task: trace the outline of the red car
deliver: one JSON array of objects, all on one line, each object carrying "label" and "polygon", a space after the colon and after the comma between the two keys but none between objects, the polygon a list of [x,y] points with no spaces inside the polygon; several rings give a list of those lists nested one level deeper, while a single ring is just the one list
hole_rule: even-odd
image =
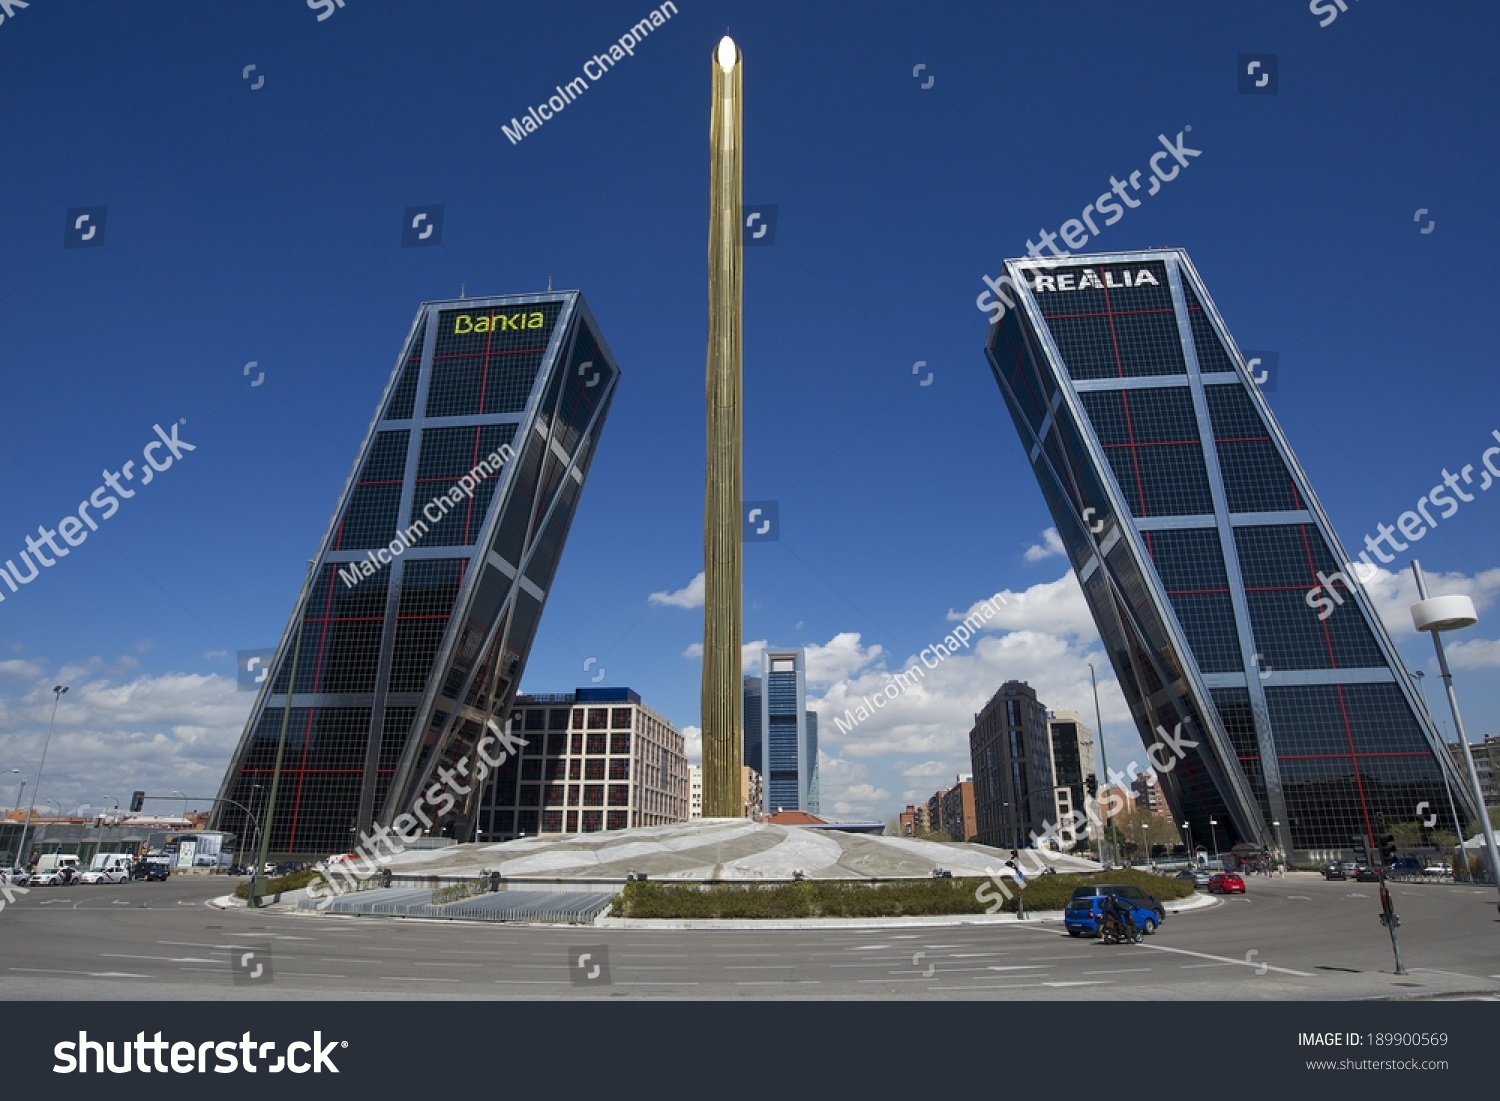
[{"label": "red car", "polygon": [[1244,880],[1239,874],[1224,872],[1215,874],[1210,877],[1207,889],[1210,893],[1218,892],[1225,893],[1246,893],[1246,886]]}]

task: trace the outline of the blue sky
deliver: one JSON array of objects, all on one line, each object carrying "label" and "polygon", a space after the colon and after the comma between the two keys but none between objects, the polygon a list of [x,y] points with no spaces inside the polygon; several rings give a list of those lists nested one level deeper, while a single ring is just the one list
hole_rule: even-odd
[{"label": "blue sky", "polygon": [[[1050,519],[983,356],[982,276],[1070,218],[1185,127],[1196,156],[1181,175],[1090,243],[1101,250],[1184,246],[1242,347],[1280,355],[1272,406],[1347,547],[1400,517],[1448,471],[1479,460],[1500,425],[1493,332],[1497,83],[1491,55],[1500,13],[1480,2],[1426,9],[1353,2],[1327,26],[1301,0],[1241,5],[731,3],[682,0],[676,15],[540,130],[514,145],[500,131],[653,10],[646,2],[521,6],[451,0],[413,5],[350,0],[323,19],[301,0],[110,6],[36,0],[0,21],[0,305],[7,320],[0,413],[0,560],[17,554],[172,424],[193,447],[27,587],[0,602],[0,805],[34,772],[56,683],[69,683],[40,794],[69,808],[142,789],[213,795],[252,698],[234,688],[234,653],[275,644],[419,301],[456,295],[581,288],[621,364],[623,378],[527,671],[526,691],[567,691],[603,668],[696,740],[702,611],[685,595],[702,566],[708,98],[711,51],[727,26],[745,53],[745,203],[779,206],[775,245],[747,250],[745,278],[745,497],[779,502],[780,539],[745,547],[745,640],[807,648],[823,722],[824,809],[883,818],[965,771],[970,718],[1005,678],[1029,679],[1049,705],[1090,712],[1087,661],[1106,667],[1078,589],[1045,535]],[[1440,585],[1474,595],[1482,621],[1452,650],[1471,736],[1498,731],[1500,491],[1478,495],[1399,558],[1374,591],[1412,665],[1433,671],[1431,648],[1406,619],[1413,552]],[[833,705],[873,690],[979,601],[1000,592],[1008,599],[992,630],[915,694],[845,737],[832,732]],[[1111,764],[1144,757],[1108,671],[1101,688]],[[444,204],[441,245],[400,248],[406,207]],[[101,247],[62,248],[69,209],[107,206]],[[1238,93],[1239,54],[1275,55],[1277,95]]]}]

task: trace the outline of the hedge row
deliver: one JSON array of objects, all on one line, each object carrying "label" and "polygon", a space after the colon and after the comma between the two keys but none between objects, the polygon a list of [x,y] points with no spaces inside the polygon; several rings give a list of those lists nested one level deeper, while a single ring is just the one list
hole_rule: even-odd
[{"label": "hedge row", "polygon": [[[268,882],[262,877],[261,896],[272,895],[278,892],[287,892],[303,888],[321,876],[320,872],[313,868],[308,868],[281,877],[271,878]],[[243,899],[247,897],[249,881],[248,877],[236,887],[232,897]]]},{"label": "hedge row", "polygon": [[[772,919],[834,917],[877,917],[982,914],[996,911],[1015,912],[1017,901],[1006,878],[1004,892],[988,878],[952,878],[869,884],[857,881],[813,881],[759,885],[682,883],[651,881],[629,883],[613,903],[612,917],[695,919]],[[1078,886],[1093,883],[1135,884],[1164,902],[1190,896],[1194,890],[1192,883],[1133,870],[1102,873],[1053,875],[1028,879],[1023,895],[1029,911],[1062,910]]]}]

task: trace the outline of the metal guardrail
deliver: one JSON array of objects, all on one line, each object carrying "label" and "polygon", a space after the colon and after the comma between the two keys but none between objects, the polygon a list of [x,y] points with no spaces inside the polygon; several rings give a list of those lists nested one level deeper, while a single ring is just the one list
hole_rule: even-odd
[{"label": "metal guardrail", "polygon": [[[327,913],[358,915],[563,924],[590,924],[612,903],[614,892],[553,891],[549,892],[509,891],[488,893],[443,904],[433,904],[431,889],[379,888],[372,891],[335,898],[324,908]],[[302,900],[298,909],[315,910],[320,907],[315,900]]]}]

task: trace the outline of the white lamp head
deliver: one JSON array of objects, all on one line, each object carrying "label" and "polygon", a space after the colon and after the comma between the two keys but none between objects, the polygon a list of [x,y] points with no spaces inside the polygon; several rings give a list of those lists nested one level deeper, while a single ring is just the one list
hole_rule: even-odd
[{"label": "white lamp head", "polygon": [[1471,599],[1466,595],[1454,594],[1421,600],[1411,606],[1410,610],[1415,628],[1420,631],[1447,631],[1472,626],[1477,623],[1477,612]]}]

